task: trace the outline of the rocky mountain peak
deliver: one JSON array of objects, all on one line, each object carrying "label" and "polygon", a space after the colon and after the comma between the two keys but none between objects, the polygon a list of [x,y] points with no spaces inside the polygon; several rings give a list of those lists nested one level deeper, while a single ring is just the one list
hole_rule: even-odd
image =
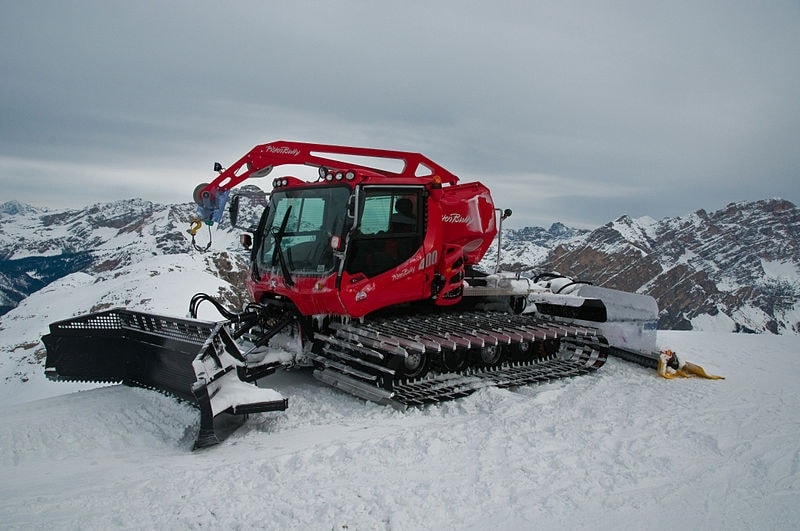
[{"label": "rocky mountain peak", "polygon": [[656,298],[662,310],[660,328],[690,329],[699,326],[713,326],[720,329],[800,333],[800,307],[795,301],[800,300],[800,211],[793,203],[780,199],[770,199],[761,201],[732,203],[714,213],[699,210],[687,216],[656,221],[649,218],[633,219],[626,215],[592,231],[577,241],[565,241],[554,247],[539,261],[524,269],[513,263],[508,266],[523,270],[553,270],[610,287],[649,294]]},{"label": "rocky mountain peak", "polygon": [[37,208],[25,203],[20,202],[16,200],[12,200],[0,204],[0,216],[6,215],[9,216],[15,216],[35,213],[39,211]]}]

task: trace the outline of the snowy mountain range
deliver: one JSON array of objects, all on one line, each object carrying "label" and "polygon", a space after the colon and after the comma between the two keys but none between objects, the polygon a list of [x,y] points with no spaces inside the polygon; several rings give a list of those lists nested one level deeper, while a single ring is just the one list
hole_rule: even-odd
[{"label": "snowy mountain range", "polygon": [[556,223],[548,230],[533,228],[510,231],[503,235],[501,269],[519,271],[530,275],[545,271],[555,271],[612,288],[652,295],[658,301],[660,312],[659,329],[739,331],[800,334],[800,210],[788,201],[772,199],[752,202],[733,203],[715,212],[698,211],[684,217],[662,219],[621,217],[592,231],[573,230]]},{"label": "snowy mountain range", "polygon": [[[59,210],[42,209],[10,201],[0,206],[0,313],[5,313],[16,306],[29,295],[56,280],[76,272],[95,275],[121,271],[143,261],[146,257],[179,255],[193,252],[186,232],[195,210],[191,204],[171,205],[159,205],[139,198],[92,205],[83,209]],[[209,270],[219,270],[223,277],[244,271],[247,264],[234,253],[229,255],[225,249],[235,248],[236,235],[229,229],[222,228],[213,232],[215,252],[209,255],[214,263],[209,266]],[[210,237],[204,231],[197,234],[198,239]],[[231,259],[233,264],[224,264]]]},{"label": "snowy mountain range", "polygon": [[[574,229],[555,222],[548,230],[539,227],[505,230],[502,236],[501,269],[521,272],[527,275],[555,271],[600,285],[652,295],[660,303],[660,329],[800,333],[800,210],[788,201],[775,199],[731,204],[716,212],[697,211],[687,216],[658,220],[623,216],[595,230]],[[7,312],[26,297],[59,278],[78,272],[93,275],[117,271],[141,261],[144,257],[192,253],[186,232],[194,213],[193,204],[159,205],[136,198],[71,210],[40,209],[14,201],[0,204],[0,314]],[[212,252],[207,255],[208,269],[232,284],[225,296],[237,304],[245,297],[240,280],[246,268],[245,253],[238,247],[237,232],[224,224],[210,233],[201,230],[196,237],[204,245],[212,237]],[[264,193],[252,185],[241,190],[251,204],[264,204]],[[483,265],[494,269],[497,247],[488,252]],[[255,224],[260,207],[244,208]]]}]

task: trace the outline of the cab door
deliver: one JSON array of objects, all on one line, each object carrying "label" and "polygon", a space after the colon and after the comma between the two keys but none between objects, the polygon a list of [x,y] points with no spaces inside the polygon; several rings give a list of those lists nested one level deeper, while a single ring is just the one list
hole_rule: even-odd
[{"label": "cab door", "polygon": [[354,310],[359,309],[352,315],[361,315],[394,304],[418,300],[424,297],[425,285],[419,266],[423,254],[422,245],[427,224],[424,186],[365,186],[361,189],[358,219],[349,241],[342,286],[343,302]]}]

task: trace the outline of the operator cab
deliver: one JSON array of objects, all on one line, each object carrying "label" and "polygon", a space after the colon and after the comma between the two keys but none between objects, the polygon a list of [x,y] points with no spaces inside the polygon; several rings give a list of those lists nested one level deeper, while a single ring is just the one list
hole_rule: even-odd
[{"label": "operator cab", "polygon": [[299,276],[327,276],[340,268],[337,259],[344,252],[344,269],[350,275],[370,278],[395,268],[413,256],[422,244],[425,226],[425,186],[358,185],[354,188],[345,183],[303,185],[299,187],[278,187],[273,190],[257,234],[257,244],[253,252],[253,261],[258,271],[281,271],[285,277]]}]

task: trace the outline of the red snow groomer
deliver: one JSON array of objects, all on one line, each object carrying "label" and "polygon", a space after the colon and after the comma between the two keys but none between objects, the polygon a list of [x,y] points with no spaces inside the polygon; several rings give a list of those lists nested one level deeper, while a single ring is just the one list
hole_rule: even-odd
[{"label": "red snow groomer", "polygon": [[[206,446],[220,441],[220,416],[286,408],[285,398],[253,383],[281,366],[309,366],[318,380],[366,399],[400,408],[461,397],[487,386],[511,387],[588,373],[602,367],[610,350],[647,365],[656,365],[655,333],[658,310],[652,297],[607,289],[551,274],[532,279],[477,269],[510,211],[497,210],[488,188],[479,182],[461,183],[455,175],[419,153],[280,141],[257,146],[225,170],[217,164],[218,177],[194,190],[199,216],[190,229],[193,241],[199,227],[220,222],[229,202],[232,224],[237,224],[239,199],[229,194],[234,187],[250,178],[273,176],[269,202],[258,222],[242,239],[250,251],[251,270],[246,283],[253,301],[242,310],[228,310],[212,297],[198,293],[190,303],[190,315],[195,318],[198,304],[208,301],[217,307],[225,320],[218,323],[168,317],[117,309],[54,323],[44,341],[47,348],[46,374],[53,379],[123,382],[168,392],[193,402],[201,409],[201,431],[196,446]],[[316,178],[305,180],[281,173],[279,167],[298,165],[315,167]],[[273,338],[293,335],[299,347],[291,354],[269,347]]]}]

